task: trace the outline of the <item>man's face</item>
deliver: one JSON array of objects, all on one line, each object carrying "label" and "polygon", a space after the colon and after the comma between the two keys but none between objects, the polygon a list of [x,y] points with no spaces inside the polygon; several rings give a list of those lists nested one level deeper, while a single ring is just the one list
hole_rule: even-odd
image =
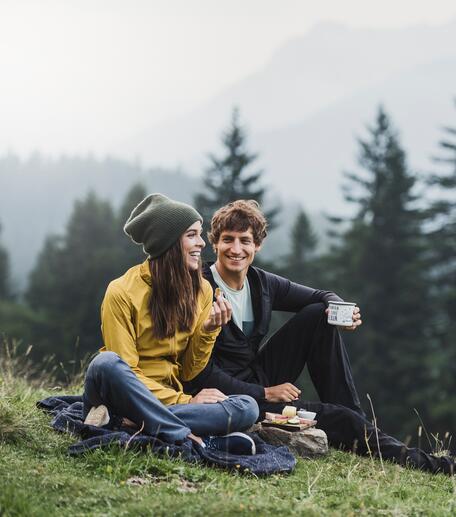
[{"label": "man's face", "polygon": [[219,240],[215,245],[217,256],[218,269],[221,274],[225,271],[231,273],[246,273],[249,266],[253,261],[256,253],[261,247],[255,244],[251,227],[248,230],[243,232],[226,230],[221,233]]}]

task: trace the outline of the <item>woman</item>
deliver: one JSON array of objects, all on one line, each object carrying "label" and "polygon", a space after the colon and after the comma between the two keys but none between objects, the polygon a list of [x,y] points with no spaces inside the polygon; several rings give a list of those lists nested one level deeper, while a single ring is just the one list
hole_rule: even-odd
[{"label": "woman", "polygon": [[[221,295],[213,302],[212,286],[201,276],[201,251],[205,245],[201,237],[202,219],[199,213],[188,205],[174,201],[160,194],[152,194],[145,198],[131,213],[123,230],[138,244],[142,244],[148,258],[145,262],[130,269],[123,276],[109,283],[101,309],[102,329],[104,345],[89,366],[85,380],[84,407],[87,423],[93,425],[106,425],[113,413],[136,424],[146,434],[157,436],[167,442],[178,443],[188,438],[203,446],[235,453],[255,454],[255,446],[250,437],[237,431],[248,429],[258,418],[258,406],[254,399],[245,395],[227,397],[217,389],[204,389],[193,397],[183,392],[182,381],[192,380],[206,366],[221,326],[229,321],[231,314],[230,304]],[[234,431],[229,436],[219,436]]]}]

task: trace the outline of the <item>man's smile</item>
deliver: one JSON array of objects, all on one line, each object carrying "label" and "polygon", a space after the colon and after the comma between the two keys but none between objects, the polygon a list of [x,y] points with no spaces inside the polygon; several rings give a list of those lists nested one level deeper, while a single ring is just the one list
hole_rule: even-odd
[{"label": "man's smile", "polygon": [[228,259],[234,261],[240,261],[245,259],[247,257],[231,256],[227,256]]}]

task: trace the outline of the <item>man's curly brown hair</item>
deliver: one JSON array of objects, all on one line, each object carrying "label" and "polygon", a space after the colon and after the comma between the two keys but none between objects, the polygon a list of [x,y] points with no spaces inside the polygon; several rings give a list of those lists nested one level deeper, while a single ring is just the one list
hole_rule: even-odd
[{"label": "man's curly brown hair", "polygon": [[258,204],[255,200],[237,200],[226,205],[217,210],[213,216],[211,222],[211,228],[208,234],[208,238],[213,247],[217,244],[223,231],[234,231],[243,232],[251,228],[255,244],[259,246],[267,235],[267,221]]}]

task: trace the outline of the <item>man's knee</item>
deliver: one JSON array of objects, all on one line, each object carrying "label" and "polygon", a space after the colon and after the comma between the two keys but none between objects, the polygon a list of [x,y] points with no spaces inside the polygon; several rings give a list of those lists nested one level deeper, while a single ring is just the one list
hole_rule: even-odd
[{"label": "man's knee", "polygon": [[326,309],[326,305],[323,303],[315,303],[308,305],[302,309],[296,314],[298,314],[302,317],[313,318],[321,318],[324,314]]},{"label": "man's knee", "polygon": [[297,313],[294,317],[297,321],[296,322],[300,325],[307,327],[311,326],[315,326],[324,318],[325,314],[326,307],[324,303],[315,303],[306,306]]}]

